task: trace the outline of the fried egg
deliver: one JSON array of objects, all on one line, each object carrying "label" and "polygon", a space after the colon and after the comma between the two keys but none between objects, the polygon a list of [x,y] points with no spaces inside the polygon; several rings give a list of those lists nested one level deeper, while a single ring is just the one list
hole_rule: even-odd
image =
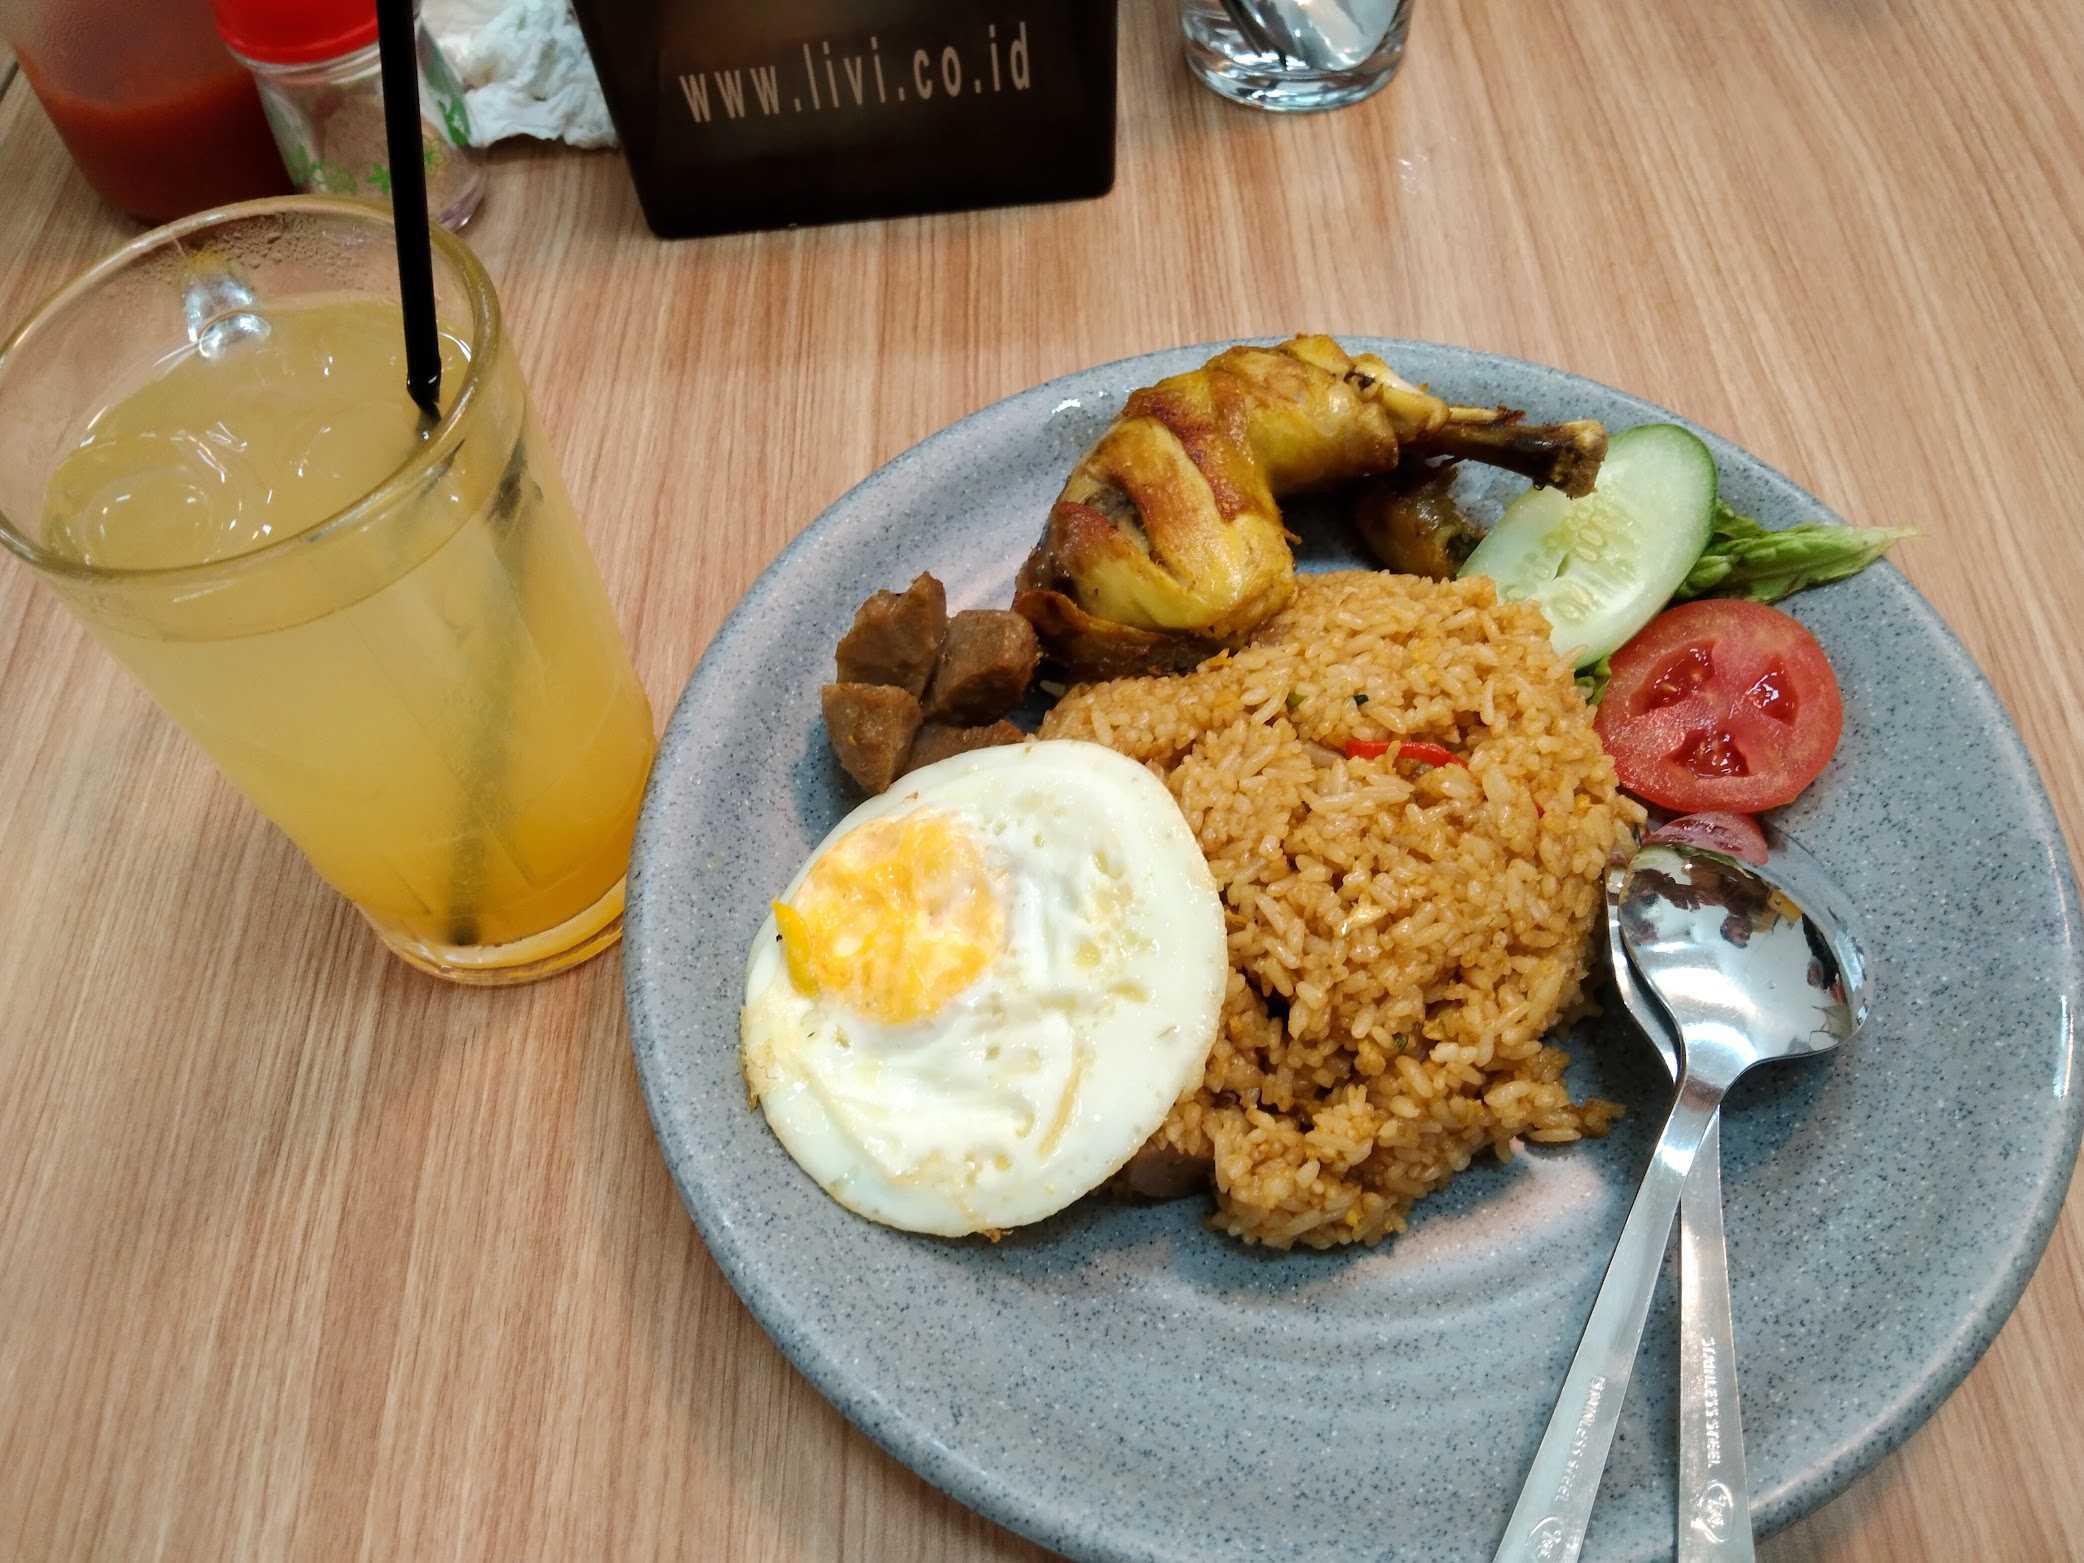
[{"label": "fried egg", "polygon": [[1157,1127],[1206,1064],[1227,980],[1225,923],[1216,886],[1193,835],[1165,786],[1132,760],[1099,745],[1061,739],[971,752],[919,769],[842,820],[774,904],[751,949],[741,1021],[741,1060],[751,1093],[787,1152],[837,1201],[864,1216],[898,1228],[952,1236],[1010,1228],[1047,1217],[1107,1180]]}]

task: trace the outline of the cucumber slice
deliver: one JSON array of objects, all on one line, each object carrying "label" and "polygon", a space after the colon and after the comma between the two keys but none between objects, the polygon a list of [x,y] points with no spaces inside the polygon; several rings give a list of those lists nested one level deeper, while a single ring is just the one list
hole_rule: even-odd
[{"label": "cucumber slice", "polygon": [[1697,437],[1677,425],[1652,423],[1614,436],[1591,493],[1573,501],[1554,488],[1533,488],[1515,499],[1462,566],[1459,575],[1492,577],[1505,600],[1533,599],[1548,617],[1555,649],[1573,668],[1592,664],[1627,642],[1665,606],[1710,541],[1718,478],[1711,453]]}]

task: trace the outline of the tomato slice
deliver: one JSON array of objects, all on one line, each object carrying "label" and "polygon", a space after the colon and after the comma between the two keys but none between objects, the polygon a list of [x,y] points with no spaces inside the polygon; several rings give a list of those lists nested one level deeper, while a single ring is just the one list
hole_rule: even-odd
[{"label": "tomato slice", "polygon": [[1834,752],[1842,732],[1842,702],[1835,675],[1819,643],[1798,621],[1770,606],[1742,600],[1707,599],[1666,610],[1612,656],[1610,682],[1594,723],[1626,789],[1678,813],[1709,811],[1754,813],[1790,802],[1820,773]]},{"label": "tomato slice", "polygon": [[1652,831],[1644,838],[1646,843],[1691,845],[1722,853],[1756,865],[1765,865],[1769,858],[1767,843],[1759,824],[1749,815],[1718,811],[1706,811],[1681,816]]}]

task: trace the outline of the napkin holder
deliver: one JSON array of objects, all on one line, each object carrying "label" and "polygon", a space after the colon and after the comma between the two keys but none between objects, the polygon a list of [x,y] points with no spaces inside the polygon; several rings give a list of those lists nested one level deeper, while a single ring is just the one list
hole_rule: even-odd
[{"label": "napkin holder", "polygon": [[1102,195],[1113,185],[1117,81],[1115,0],[769,0],[755,7],[736,0],[575,0],[575,8],[617,128],[645,216],[655,233],[675,237]]}]

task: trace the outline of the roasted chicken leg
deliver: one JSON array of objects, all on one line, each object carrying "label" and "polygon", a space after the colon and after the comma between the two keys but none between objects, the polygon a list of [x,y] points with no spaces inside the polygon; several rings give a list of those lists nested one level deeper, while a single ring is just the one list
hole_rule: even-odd
[{"label": "roasted chicken leg", "polygon": [[1588,489],[1604,451],[1605,433],[1596,422],[1528,425],[1511,409],[1457,407],[1404,380],[1375,355],[1350,356],[1328,336],[1300,336],[1277,348],[1235,347],[1200,368],[1137,391],[1071,474],[1019,576],[1014,607],[1034,624],[1046,649],[1077,678],[1182,669],[1240,641],[1288,603],[1294,592],[1293,556],[1278,505],[1280,498],[1390,471],[1406,451],[1487,461],[1577,494]]}]

